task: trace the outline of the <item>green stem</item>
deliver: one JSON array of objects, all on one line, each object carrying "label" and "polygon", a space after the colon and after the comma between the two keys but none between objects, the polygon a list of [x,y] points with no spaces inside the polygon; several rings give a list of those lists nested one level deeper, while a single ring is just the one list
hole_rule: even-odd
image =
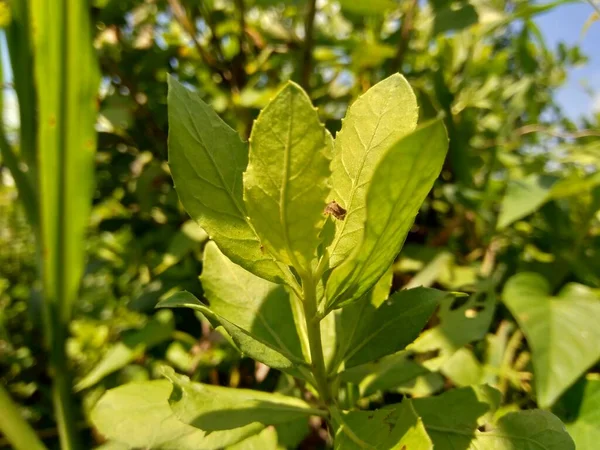
[{"label": "green stem", "polygon": [[10,397],[7,391],[0,384],[0,429],[15,450],[46,450],[46,448],[36,434],[30,424],[23,419],[17,407]]},{"label": "green stem", "polygon": [[321,336],[320,324],[317,313],[317,307],[316,286],[312,276],[307,276],[303,278],[303,305],[310,351],[311,357],[311,365],[319,394],[323,402],[328,405],[331,401],[331,394],[327,378],[327,373],[324,359]]},{"label": "green stem", "polygon": [[66,351],[66,344],[68,332],[68,325],[62,324],[56,310],[50,305],[48,305],[47,313],[51,315],[50,334],[50,362],[49,367],[52,380],[52,396],[55,418],[60,438],[61,450],[75,450],[81,448],[78,432],[76,425],[77,421],[76,412],[72,391],[73,387]]}]

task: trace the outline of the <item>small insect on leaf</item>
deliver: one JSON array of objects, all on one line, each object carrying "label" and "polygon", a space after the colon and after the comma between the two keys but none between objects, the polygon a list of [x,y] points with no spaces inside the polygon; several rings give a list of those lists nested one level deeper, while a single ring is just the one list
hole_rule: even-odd
[{"label": "small insect on leaf", "polygon": [[334,200],[329,203],[326,206],[324,210],[324,214],[329,214],[333,215],[336,219],[343,220],[345,219],[347,210],[342,207]]}]

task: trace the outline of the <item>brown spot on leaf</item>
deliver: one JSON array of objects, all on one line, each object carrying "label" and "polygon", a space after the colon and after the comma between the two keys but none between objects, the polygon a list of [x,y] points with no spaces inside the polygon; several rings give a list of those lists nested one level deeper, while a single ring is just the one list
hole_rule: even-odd
[{"label": "brown spot on leaf", "polygon": [[347,211],[342,207],[334,200],[327,204],[324,210],[324,214],[329,214],[333,215],[336,219],[343,220],[344,220],[346,215]]}]

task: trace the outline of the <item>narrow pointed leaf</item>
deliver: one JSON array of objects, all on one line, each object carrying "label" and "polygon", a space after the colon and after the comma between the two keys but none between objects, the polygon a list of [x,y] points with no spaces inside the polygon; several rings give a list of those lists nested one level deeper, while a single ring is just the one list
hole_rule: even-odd
[{"label": "narrow pointed leaf", "polygon": [[423,201],[431,189],[441,170],[448,146],[448,139],[442,121],[436,121],[422,127],[394,144],[383,156],[376,168],[367,195],[366,205],[367,214],[362,241],[356,250],[356,257],[346,262],[334,269],[327,283],[327,303],[328,309],[334,308],[358,299],[373,286],[391,265],[401,249],[407,234]]},{"label": "narrow pointed leaf", "polygon": [[496,301],[494,291],[483,283],[480,289],[468,298],[453,298],[449,296],[441,301],[441,306],[437,313],[440,323],[436,326],[427,330],[417,338],[415,342],[408,347],[410,351],[423,354],[431,353],[435,356],[421,363],[430,370],[439,370],[450,357],[461,348],[471,342],[481,339],[486,335],[494,315]]},{"label": "narrow pointed leaf", "polygon": [[334,200],[347,211],[344,220],[336,220],[336,236],[328,249],[330,267],[334,267],[344,260],[360,242],[366,217],[366,201],[368,185],[372,181],[376,166],[387,150],[401,138],[414,130],[417,124],[418,112],[416,98],[406,79],[401,74],[395,74],[371,87],[367,92],[356,100],[348,110],[341,129],[336,135],[334,156],[331,164],[332,174],[332,191],[330,200]]},{"label": "narrow pointed leaf", "polygon": [[244,175],[244,197],[250,219],[266,248],[278,257],[284,263],[308,270],[310,263],[316,256],[316,251],[319,244],[319,232],[325,219],[323,214],[329,189],[328,185],[330,157],[333,144],[331,136],[320,122],[316,109],[312,105],[306,93],[296,84],[289,82],[263,110],[254,124],[250,140],[250,152],[248,168]]},{"label": "narrow pointed leaf", "polygon": [[180,199],[187,212],[209,235],[228,258],[256,275],[274,281],[282,282],[286,277],[271,256],[261,250],[261,242],[247,220],[242,189],[242,175],[248,163],[248,146],[240,140],[239,135],[224,122],[219,117],[197,94],[190,91],[173,78],[169,77],[168,111],[169,121],[169,161],[174,183]]},{"label": "narrow pointed leaf", "polygon": [[281,353],[271,344],[261,340],[251,334],[246,330],[215,313],[208,307],[201,302],[188,291],[179,292],[157,304],[157,308],[171,308],[182,307],[194,309],[202,313],[210,320],[214,323],[220,324],[231,337],[238,348],[246,355],[273,368],[286,371],[295,376],[306,378],[301,371],[300,366],[308,364],[303,360],[297,359],[292,355],[288,355],[289,358]]},{"label": "narrow pointed leaf", "polygon": [[418,336],[435,310],[441,299],[445,297],[446,293],[434,289],[424,288],[414,288],[416,289],[398,291],[376,308],[368,299],[348,306],[342,310],[340,317],[340,340],[347,344],[342,359],[347,368],[367,363],[401,350]]},{"label": "narrow pointed leaf", "polygon": [[533,273],[522,273],[514,276],[506,283],[503,293],[503,300],[517,320],[526,335],[528,343],[531,348],[538,402],[541,407],[548,407],[591,366],[600,359],[600,330],[597,319],[600,315],[600,298],[590,289],[585,286],[573,283],[566,285],[556,297],[551,296],[549,283],[540,275]]},{"label": "narrow pointed leaf", "polygon": [[315,410],[308,404],[300,399],[279,394],[246,389],[237,389],[192,382],[187,377],[176,374],[171,368],[165,368],[165,376],[172,382],[174,387],[169,402],[173,411],[180,421],[205,431],[216,431],[233,429],[253,424],[272,425],[289,422],[304,417],[312,415],[324,415],[324,411]]},{"label": "narrow pointed leaf", "polygon": [[172,385],[167,379],[126,384],[106,392],[92,410],[91,419],[97,431],[104,437],[125,445],[129,448],[146,448],[170,450],[216,450],[238,442],[261,431],[265,425],[254,423],[243,427],[225,431],[214,431],[210,433],[197,429],[178,420],[169,406],[168,400],[172,390]]}]

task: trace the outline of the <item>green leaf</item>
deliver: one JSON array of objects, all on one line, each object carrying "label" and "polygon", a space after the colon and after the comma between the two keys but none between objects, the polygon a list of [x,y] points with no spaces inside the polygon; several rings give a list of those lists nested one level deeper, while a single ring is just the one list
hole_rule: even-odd
[{"label": "green leaf", "polygon": [[447,151],[448,141],[444,125],[441,121],[435,121],[418,129],[413,133],[401,139],[386,152],[377,166],[372,176],[366,202],[367,217],[364,227],[364,233],[360,245],[356,245],[356,256],[334,269],[327,283],[327,309],[334,308],[358,299],[374,285],[390,266],[400,251],[409,230],[421,205],[439,174]]},{"label": "green leaf", "polygon": [[425,367],[431,370],[439,370],[452,355],[466,344],[482,339],[485,335],[491,323],[495,309],[495,296],[492,288],[488,292],[481,290],[472,295],[467,299],[463,297],[444,299],[437,314],[440,322],[438,325],[425,331],[408,349],[413,352],[425,354],[432,354],[431,358],[422,362]]},{"label": "green leaf", "polygon": [[331,136],[320,122],[318,114],[306,93],[295,83],[289,82],[261,112],[253,127],[250,142],[250,153],[248,167],[244,175],[244,197],[249,217],[265,247],[286,264],[308,271],[319,244],[319,232],[325,220],[323,212],[329,190],[328,184],[330,157],[333,144]]},{"label": "green leaf", "polygon": [[124,385],[106,392],[92,410],[91,419],[94,426],[103,437],[125,444],[132,448],[146,448],[170,450],[216,450],[236,443],[261,431],[265,426],[256,423],[232,430],[207,433],[185,424],[176,418],[168,403],[169,396],[172,390],[172,384],[167,380],[155,380]]},{"label": "green leaf", "polygon": [[405,78],[398,73],[378,83],[357,99],[348,110],[341,129],[336,135],[334,156],[331,165],[333,186],[330,200],[334,200],[347,211],[344,220],[336,220],[336,235],[333,242],[328,249],[330,267],[334,267],[344,260],[360,242],[367,214],[365,210],[368,186],[372,180],[378,163],[386,152],[400,139],[415,129],[418,117],[418,110],[415,95]]},{"label": "green leaf", "polygon": [[248,150],[235,131],[228,126],[197,94],[190,91],[173,78],[169,77],[168,109],[169,123],[169,164],[178,195],[187,212],[209,235],[227,257],[247,270],[263,278],[282,283],[287,277],[268,253],[263,251],[258,237],[248,222],[243,200],[242,177],[248,163]]},{"label": "green leaf", "polygon": [[392,0],[374,0],[367,3],[353,0],[341,0],[340,3],[343,11],[357,16],[374,15],[383,15],[386,11],[394,9],[397,7],[396,3]]},{"label": "green leaf", "polygon": [[413,400],[417,413],[422,419],[428,434],[432,438],[435,450],[475,450],[482,449],[505,450],[576,450],[573,442],[565,430],[564,426],[557,417],[548,412],[538,410],[510,413],[504,416],[494,425],[490,423],[491,413],[498,407],[500,400],[499,392],[487,386],[454,389],[436,397]]},{"label": "green leaf", "polygon": [[433,445],[425,429],[421,420],[417,415],[410,400],[406,400],[394,408],[386,408],[375,411],[358,411],[334,415],[334,424],[336,428],[334,449],[345,450],[363,449],[392,450],[433,450]]},{"label": "green leaf", "polygon": [[278,436],[276,430],[270,427],[265,429],[260,433],[250,437],[238,443],[228,447],[226,450],[278,450]]},{"label": "green leaf", "polygon": [[122,341],[111,347],[97,365],[93,367],[89,373],[75,385],[75,391],[79,391],[91,387],[108,375],[124,367],[142,354],[148,349],[153,347],[169,339],[175,329],[173,315],[170,311],[159,311],[142,329],[125,335]]},{"label": "green leaf", "polygon": [[543,409],[551,406],[564,391],[591,366],[600,359],[600,329],[596,320],[600,315],[600,299],[589,287],[573,283],[567,284],[555,297],[551,296],[549,283],[541,275],[533,273],[522,273],[514,276],[506,282],[502,296],[504,302],[515,317],[526,335],[532,354],[538,403]]},{"label": "green leaf", "polygon": [[204,252],[204,267],[200,278],[212,312],[234,324],[290,359],[303,360],[303,355],[299,337],[294,322],[290,295],[285,291],[284,287],[259,278],[233,263],[222,254],[213,242],[209,242],[206,246]]},{"label": "green leaf", "polygon": [[340,374],[340,380],[344,382],[349,382],[358,385],[360,397],[368,397],[380,391],[387,391],[398,388],[415,380],[417,377],[426,375],[430,373],[428,369],[410,360],[408,352],[403,351],[393,355],[387,356],[373,363],[369,363],[346,370]]},{"label": "green leaf", "polygon": [[469,3],[466,3],[457,8],[452,8],[449,5],[435,12],[433,32],[434,35],[445,33],[449,31],[459,31],[477,23],[479,18],[477,11],[473,5]]},{"label": "green leaf", "polygon": [[370,297],[344,308],[340,315],[340,341],[345,344],[339,361],[345,363],[345,368],[349,368],[372,361],[401,350],[418,336],[435,310],[438,304],[447,294],[438,290],[426,288],[417,288],[396,292],[379,306],[373,305]]},{"label": "green leaf", "polygon": [[596,378],[590,378],[582,380],[567,391],[557,404],[554,410],[565,423],[567,430],[573,439],[578,449],[592,449],[596,446],[600,439],[600,379]]},{"label": "green leaf", "polygon": [[510,180],[508,184],[505,196],[502,200],[500,213],[498,219],[497,228],[502,229],[516,221],[538,210],[545,202],[549,200],[553,184],[556,180],[552,177],[536,174],[532,174],[521,180]]},{"label": "green leaf", "polygon": [[286,371],[293,375],[304,378],[309,378],[302,366],[307,364],[305,360],[299,359],[289,353],[289,359],[277,350],[282,347],[273,348],[272,344],[261,340],[255,337],[248,331],[215,313],[190,293],[186,291],[181,291],[157,304],[156,308],[174,308],[179,307],[190,308],[199,311],[214,323],[220,324],[232,338],[236,346],[246,355],[273,368]]},{"label": "green leaf", "polygon": [[170,368],[164,368],[164,374],[173,384],[173,391],[170,397],[169,402],[173,411],[180,421],[205,431],[217,431],[233,429],[254,424],[275,425],[314,415],[325,416],[325,411],[314,409],[307,403],[300,399],[279,394],[246,389],[237,389],[191,382],[188,377],[178,375]]}]

